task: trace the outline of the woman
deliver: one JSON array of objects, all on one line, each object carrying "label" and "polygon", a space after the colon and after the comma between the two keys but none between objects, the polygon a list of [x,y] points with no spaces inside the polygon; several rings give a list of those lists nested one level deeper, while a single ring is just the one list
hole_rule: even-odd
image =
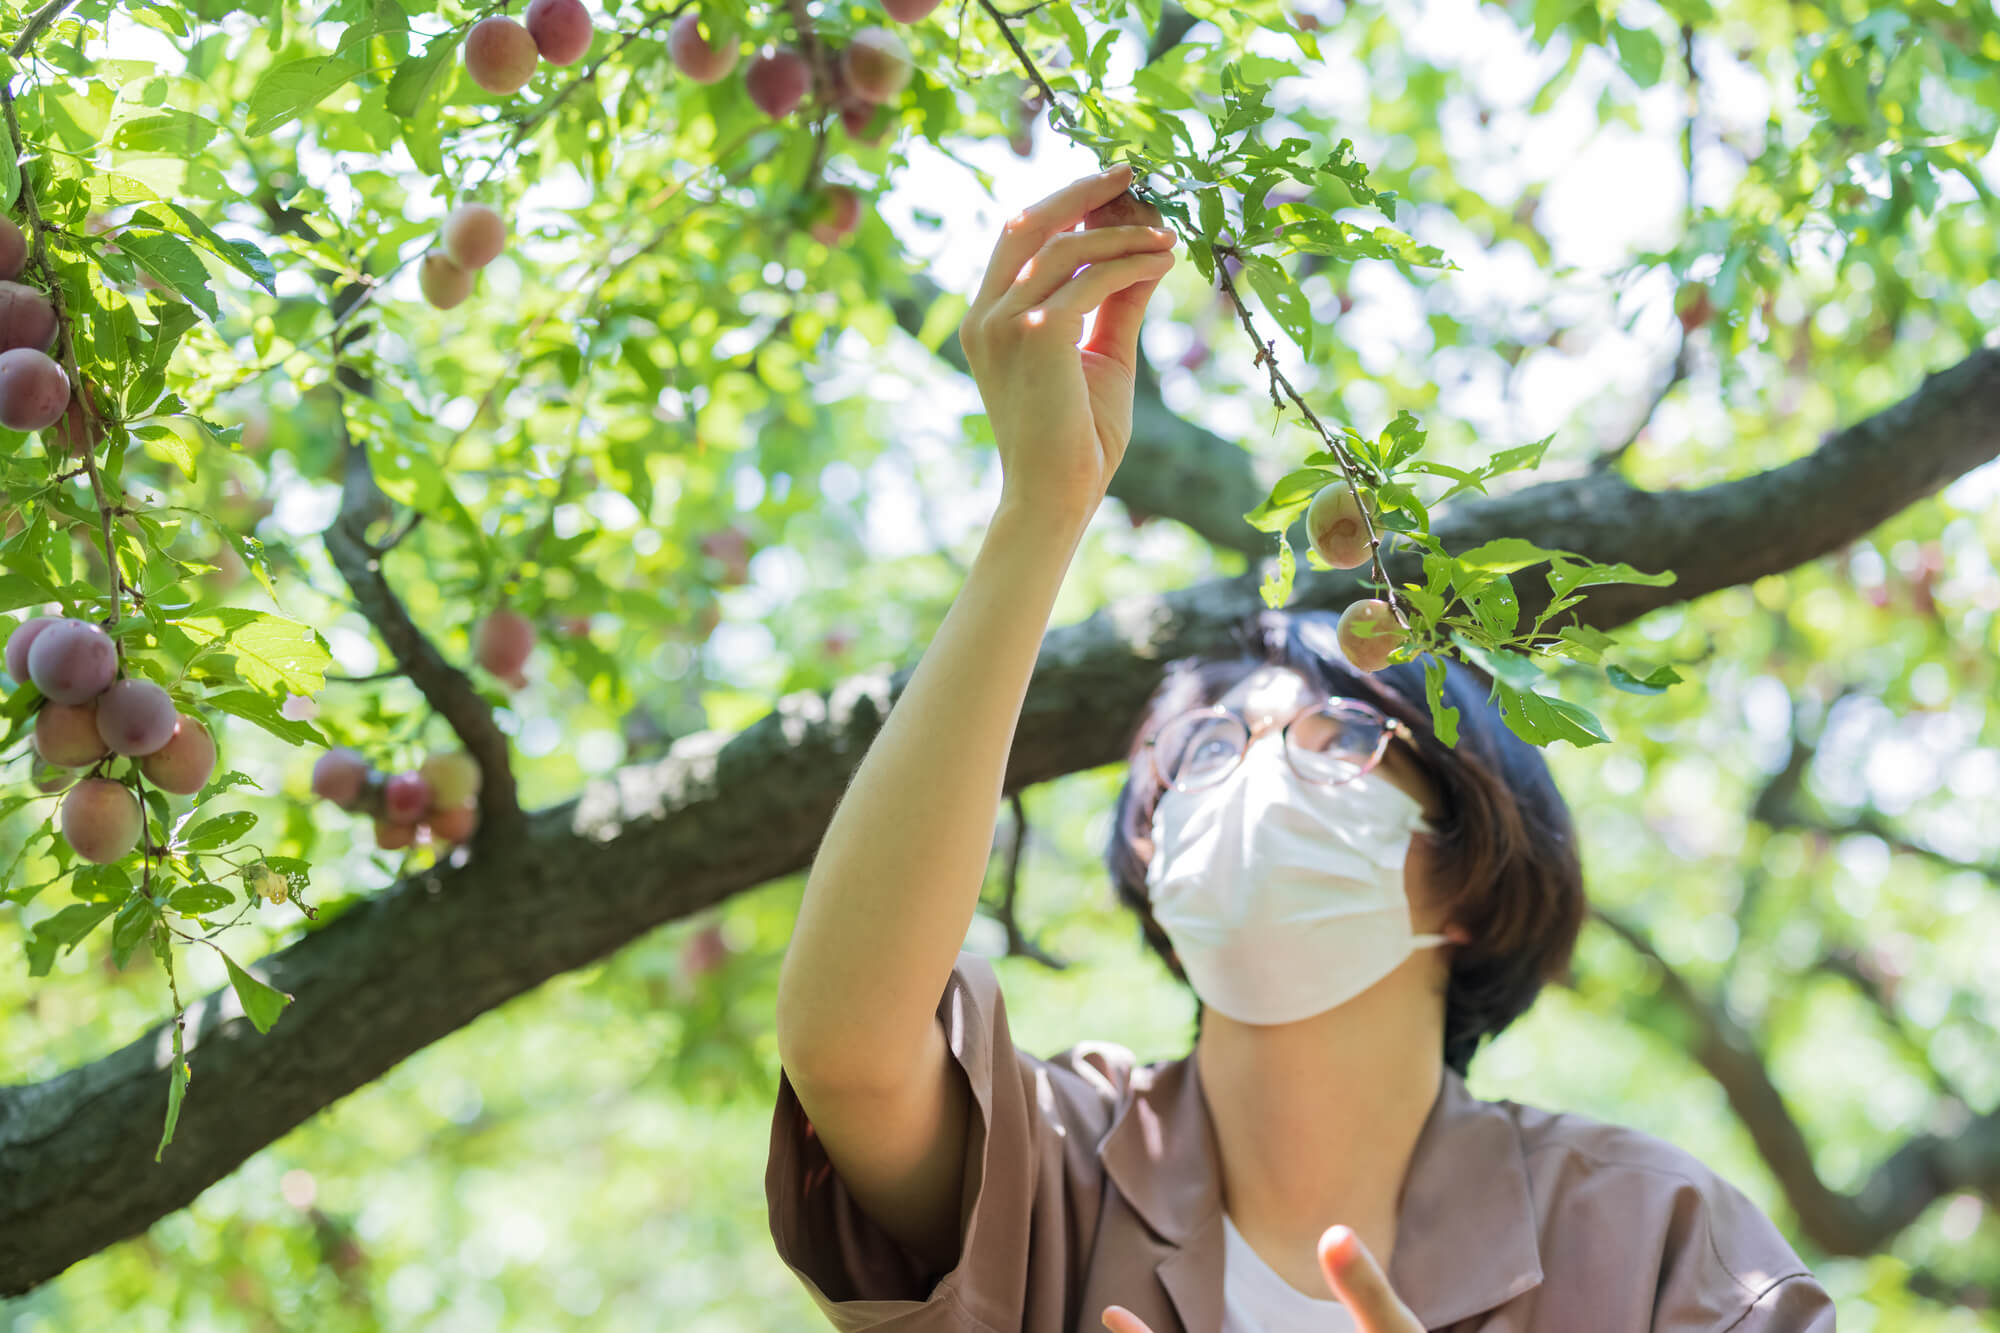
[{"label": "woman", "polygon": [[1143,1067],[1119,1046],[1089,1041],[1047,1060],[1015,1049],[992,968],[960,948],[982,884],[1011,741],[1055,593],[1129,440],[1137,332],[1147,299],[1172,262],[1172,233],[1141,227],[1072,228],[1129,183],[1122,168],[1074,183],[1008,221],[960,333],[1004,462],[1004,495],[963,590],[856,773],[816,856],[780,979],[776,1022],[783,1065],[765,1187],[776,1246],[835,1327],[1010,1333],[1277,1333],[1290,1330],[1826,1333],[1834,1322],[1827,1295],[1755,1205],[1685,1152],[1634,1131],[1468,1095],[1462,1079],[1476,1045],[1511,1022],[1566,963],[1583,910],[1570,818],[1537,751],[1509,734],[1466,671],[1447,665],[1447,700],[1463,714],[1455,749],[1431,736],[1418,666],[1362,675],[1340,660],[1330,616],[1259,613],[1247,628],[1243,661],[1174,664],[1140,720],[1107,863],[1150,942],[1202,1002],[1193,1052]]}]

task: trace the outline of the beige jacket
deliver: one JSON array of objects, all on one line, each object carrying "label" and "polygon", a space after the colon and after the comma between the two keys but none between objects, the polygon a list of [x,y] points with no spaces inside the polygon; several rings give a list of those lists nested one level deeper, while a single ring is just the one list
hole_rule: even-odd
[{"label": "beige jacket", "polygon": [[[771,1227],[778,1251],[837,1329],[941,1333],[1096,1333],[1104,1305],[1123,1304],[1160,1333],[1218,1333],[1223,1311],[1224,1244],[1218,1153],[1192,1058],[1136,1066],[1131,1051],[1105,1042],[1084,1042],[1046,1061],[1014,1049],[996,976],[985,959],[961,952],[937,1011],[949,1046],[971,1087],[974,1114],[965,1157],[960,1262],[942,1277],[928,1271],[857,1208],[815,1138],[788,1079],[781,1076],[765,1181]],[[1686,1152],[1649,1135],[1578,1116],[1474,1098],[1448,1067],[1407,1169],[1389,1275],[1393,1288],[1429,1330],[1474,1333],[1833,1333],[1831,1300],[1769,1220],[1743,1194]]]}]

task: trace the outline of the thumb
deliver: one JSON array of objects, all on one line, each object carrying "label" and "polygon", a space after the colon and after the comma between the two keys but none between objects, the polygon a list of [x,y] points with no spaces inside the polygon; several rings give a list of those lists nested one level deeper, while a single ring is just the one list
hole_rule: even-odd
[{"label": "thumb", "polygon": [[1112,1333],[1153,1333],[1149,1326],[1129,1311],[1117,1305],[1108,1305],[1103,1311],[1101,1321],[1104,1327]]},{"label": "thumb", "polygon": [[1350,1228],[1338,1225],[1326,1229],[1317,1248],[1323,1272],[1338,1298],[1354,1317],[1360,1333],[1424,1333],[1424,1327],[1394,1293],[1376,1260]]}]

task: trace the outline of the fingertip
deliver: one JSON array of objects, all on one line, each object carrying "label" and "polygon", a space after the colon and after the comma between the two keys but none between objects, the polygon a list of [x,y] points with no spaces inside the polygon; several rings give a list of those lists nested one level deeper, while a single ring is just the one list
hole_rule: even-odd
[{"label": "fingertip", "polygon": [[1337,1267],[1343,1267],[1351,1257],[1351,1242],[1354,1234],[1350,1228],[1342,1224],[1335,1224],[1322,1233],[1318,1248],[1322,1263]]}]

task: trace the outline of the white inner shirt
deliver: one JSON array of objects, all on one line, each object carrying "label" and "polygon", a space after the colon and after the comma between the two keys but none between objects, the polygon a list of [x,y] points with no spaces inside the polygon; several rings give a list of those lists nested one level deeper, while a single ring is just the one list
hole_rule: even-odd
[{"label": "white inner shirt", "polygon": [[1358,1326],[1344,1304],[1331,1296],[1318,1300],[1296,1290],[1255,1252],[1224,1212],[1225,1242],[1224,1314],[1220,1333],[1354,1333]]}]

